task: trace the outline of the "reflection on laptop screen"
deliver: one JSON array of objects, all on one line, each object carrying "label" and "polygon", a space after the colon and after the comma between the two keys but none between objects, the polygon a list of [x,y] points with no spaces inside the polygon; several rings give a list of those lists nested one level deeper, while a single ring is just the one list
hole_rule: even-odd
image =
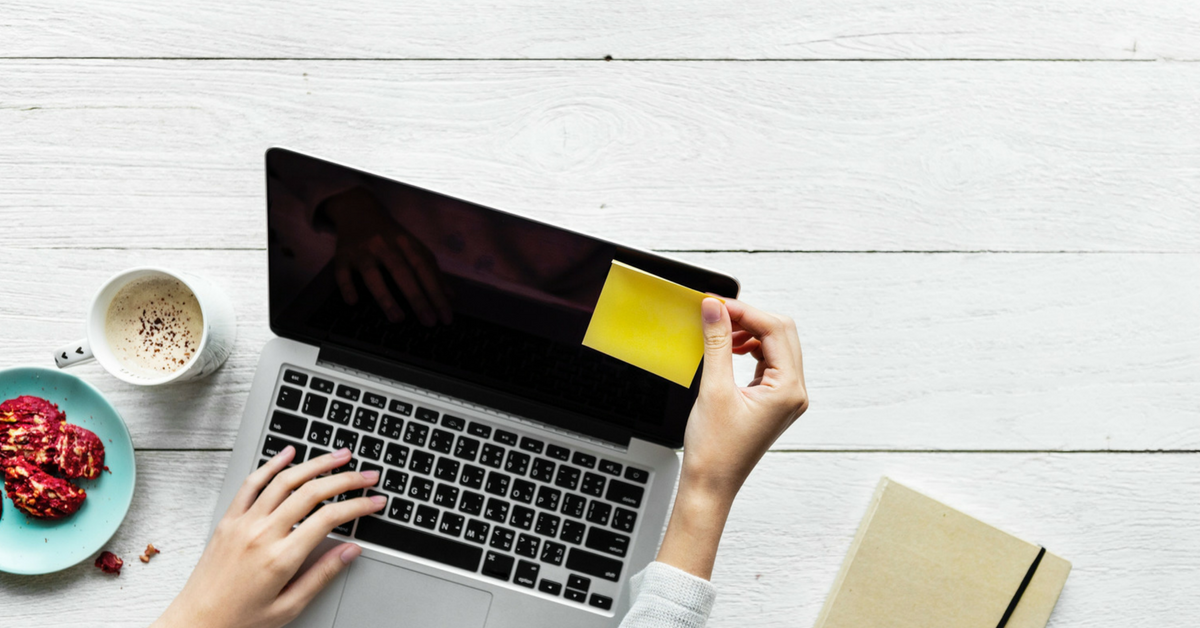
[{"label": "reflection on laptop screen", "polygon": [[563,410],[565,416],[580,416],[618,426],[649,440],[677,446],[695,393],[697,378],[690,390],[583,346],[581,341],[614,258],[699,290],[734,296],[738,288],[732,279],[673,261],[281,149],[272,149],[267,155],[271,324],[278,334],[321,345],[336,345]]}]

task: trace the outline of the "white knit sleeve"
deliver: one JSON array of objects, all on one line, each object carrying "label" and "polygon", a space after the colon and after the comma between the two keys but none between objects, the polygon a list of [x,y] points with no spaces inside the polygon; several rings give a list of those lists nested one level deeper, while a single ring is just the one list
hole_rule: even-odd
[{"label": "white knit sleeve", "polygon": [[653,561],[643,570],[631,578],[630,584],[632,604],[628,613],[621,624],[621,628],[702,628],[706,623],[716,596],[715,588],[710,582],[663,563]]}]

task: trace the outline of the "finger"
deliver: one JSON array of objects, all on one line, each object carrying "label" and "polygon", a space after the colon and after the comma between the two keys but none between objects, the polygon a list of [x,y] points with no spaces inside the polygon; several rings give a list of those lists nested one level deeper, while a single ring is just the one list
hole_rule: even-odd
[{"label": "finger", "polygon": [[447,298],[441,275],[440,269],[433,255],[427,251],[419,251],[408,238],[399,238],[398,242],[403,253],[416,273],[418,279],[436,309],[443,324],[452,324],[452,309]]},{"label": "finger", "polygon": [[403,312],[392,296],[377,266],[368,263],[359,269],[365,284],[389,320],[394,323],[403,320],[404,316]]},{"label": "finger", "polygon": [[259,494],[277,473],[283,469],[294,459],[295,449],[289,445],[248,476],[243,482],[227,510],[227,516],[239,516],[247,511],[254,503]]},{"label": "finger", "polygon": [[250,512],[262,517],[266,517],[272,512],[299,486],[318,475],[343,465],[350,459],[351,455],[349,449],[343,448],[334,452],[317,457],[280,473],[269,483],[258,498],[250,508]]},{"label": "finger", "polygon": [[290,583],[280,594],[275,603],[280,605],[282,616],[294,617],[309,604],[314,597],[322,590],[356,558],[361,554],[361,547],[352,543],[343,543],[332,548]]},{"label": "finger", "polygon": [[[733,353],[739,355],[753,354],[756,351],[760,350],[762,344],[756,339],[752,339],[744,343],[733,347]],[[762,355],[760,351],[758,355]]]},{"label": "finger", "polygon": [[349,268],[343,263],[337,263],[334,270],[335,278],[344,301],[349,305],[353,305],[357,303],[357,292],[355,288]]},{"label": "finger", "polygon": [[379,252],[379,256],[422,324],[431,327],[436,321],[436,314],[418,283],[416,278],[408,263],[396,251],[384,245]]},{"label": "finger", "polygon": [[752,334],[760,341],[763,358],[767,363],[767,368],[781,369],[792,374],[795,368],[794,349],[787,334],[787,325],[785,320],[779,317],[759,310],[739,301],[732,299],[726,302],[726,307],[732,322],[736,323]]},{"label": "finger", "polygon": [[355,472],[340,473],[307,481],[285,498],[282,504],[269,515],[282,530],[289,529],[310,513],[324,501],[351,490],[373,486],[377,482],[379,474],[376,470],[361,473]]},{"label": "finger", "polygon": [[700,386],[701,394],[707,389],[713,389],[733,384],[732,346],[732,334],[729,314],[723,304],[715,298],[704,298],[701,304],[701,314],[704,337],[704,347],[703,370]]},{"label": "finger", "polygon": [[746,343],[747,342],[754,339],[753,334],[743,330],[734,330],[732,334],[732,341],[735,348]]},{"label": "finger", "polygon": [[291,534],[289,538],[294,538],[294,547],[302,559],[336,527],[353,520],[382,510],[386,506],[387,498],[381,494],[370,497],[362,497],[324,505],[301,523]]}]

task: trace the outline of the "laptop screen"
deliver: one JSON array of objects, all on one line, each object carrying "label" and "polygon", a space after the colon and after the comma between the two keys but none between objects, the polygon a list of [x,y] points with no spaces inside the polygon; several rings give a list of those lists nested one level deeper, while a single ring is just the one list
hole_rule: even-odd
[{"label": "laptop screen", "polygon": [[[531,407],[540,408],[536,419],[591,434],[587,427],[602,423],[624,434],[679,447],[700,377],[688,389],[581,345],[612,261],[617,260],[700,291],[736,297],[738,284],[730,277],[282,149],[267,152],[270,319],[274,333],[325,347],[334,346],[438,376],[421,380],[423,387],[470,398],[473,390],[481,395],[473,401],[525,416]],[[505,399],[524,401],[506,408]]]}]

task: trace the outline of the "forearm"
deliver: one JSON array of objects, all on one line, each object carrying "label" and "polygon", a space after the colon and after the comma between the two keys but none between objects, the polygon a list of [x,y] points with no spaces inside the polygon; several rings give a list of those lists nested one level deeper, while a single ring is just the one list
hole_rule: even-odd
[{"label": "forearm", "polygon": [[733,501],[733,496],[729,490],[716,488],[696,479],[686,472],[682,476],[670,520],[656,560],[675,567],[700,578],[710,579],[721,536]]}]

